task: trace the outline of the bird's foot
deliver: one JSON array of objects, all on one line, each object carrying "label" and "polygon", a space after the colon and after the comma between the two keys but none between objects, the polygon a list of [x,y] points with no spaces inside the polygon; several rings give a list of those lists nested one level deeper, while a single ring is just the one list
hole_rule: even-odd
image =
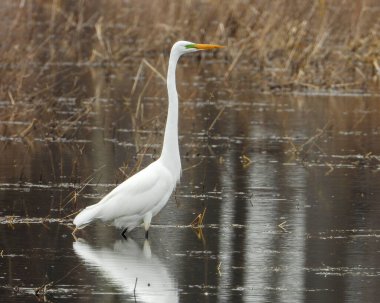
[{"label": "bird's foot", "polygon": [[128,228],[125,228],[122,232],[121,234],[124,239],[127,240],[128,236],[125,234],[128,232]]}]

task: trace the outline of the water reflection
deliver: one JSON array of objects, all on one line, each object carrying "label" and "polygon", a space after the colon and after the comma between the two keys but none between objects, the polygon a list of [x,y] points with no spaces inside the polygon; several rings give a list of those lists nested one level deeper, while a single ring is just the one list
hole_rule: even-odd
[{"label": "water reflection", "polygon": [[133,240],[129,238],[128,240],[119,240],[114,243],[113,248],[92,246],[81,239],[73,243],[73,247],[76,254],[85,261],[86,265],[90,268],[95,268],[101,272],[104,277],[119,288],[126,294],[133,297],[140,302],[178,302],[178,293],[175,279],[171,276],[165,264],[160,261],[160,259],[151,252],[149,241],[146,240],[142,248]]}]

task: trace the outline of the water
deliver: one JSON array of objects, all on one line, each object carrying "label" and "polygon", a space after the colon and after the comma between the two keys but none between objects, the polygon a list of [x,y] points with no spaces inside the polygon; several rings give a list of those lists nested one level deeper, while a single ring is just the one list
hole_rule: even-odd
[{"label": "water", "polygon": [[[100,223],[92,225],[79,232],[77,242],[71,235],[71,214],[85,206],[97,202],[102,196],[135,170],[145,166],[158,157],[162,139],[166,105],[165,85],[158,77],[152,79],[139,104],[139,97],[150,73],[139,81],[135,94],[130,95],[137,66],[123,66],[114,69],[107,83],[104,69],[87,67],[78,80],[86,93],[67,96],[55,87],[54,115],[40,115],[31,136],[9,135],[9,128],[17,135],[29,126],[32,118],[23,115],[0,121],[1,138],[0,181],[0,294],[3,302],[255,302],[377,302],[380,271],[380,223],[378,219],[380,212],[380,144],[379,104],[376,97],[350,96],[257,95],[252,91],[250,81],[231,78],[224,83],[220,74],[225,68],[223,62],[206,60],[200,64],[184,59],[178,70],[180,98],[180,140],[183,175],[180,183],[165,209],[154,219],[149,241],[145,241],[142,227],[133,231],[127,241],[120,237],[120,231]],[[205,213],[203,225],[196,229],[189,225],[201,212]],[[30,107],[28,102],[19,102],[17,115]],[[13,112],[5,100],[1,106],[4,110]],[[80,108],[89,109],[84,115]],[[41,287],[38,296],[34,292]]]}]

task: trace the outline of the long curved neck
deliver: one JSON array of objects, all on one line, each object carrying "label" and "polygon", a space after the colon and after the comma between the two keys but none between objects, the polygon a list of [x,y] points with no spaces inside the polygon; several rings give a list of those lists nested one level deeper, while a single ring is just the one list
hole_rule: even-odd
[{"label": "long curved neck", "polygon": [[170,170],[178,181],[181,173],[181,166],[179,150],[178,139],[178,96],[176,88],[176,84],[175,73],[177,63],[180,56],[175,52],[172,51],[170,55],[167,79],[168,101],[169,101],[168,108],[168,112],[165,130],[161,159],[164,165]]}]

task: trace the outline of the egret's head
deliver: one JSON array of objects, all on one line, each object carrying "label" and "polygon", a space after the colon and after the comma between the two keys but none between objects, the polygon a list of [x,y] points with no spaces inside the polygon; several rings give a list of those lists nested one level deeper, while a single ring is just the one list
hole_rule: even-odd
[{"label": "egret's head", "polygon": [[199,44],[191,42],[185,41],[178,41],[173,45],[173,49],[171,50],[175,50],[180,55],[187,53],[189,53],[202,50],[208,50],[220,48],[223,48],[223,46],[212,44]]}]

